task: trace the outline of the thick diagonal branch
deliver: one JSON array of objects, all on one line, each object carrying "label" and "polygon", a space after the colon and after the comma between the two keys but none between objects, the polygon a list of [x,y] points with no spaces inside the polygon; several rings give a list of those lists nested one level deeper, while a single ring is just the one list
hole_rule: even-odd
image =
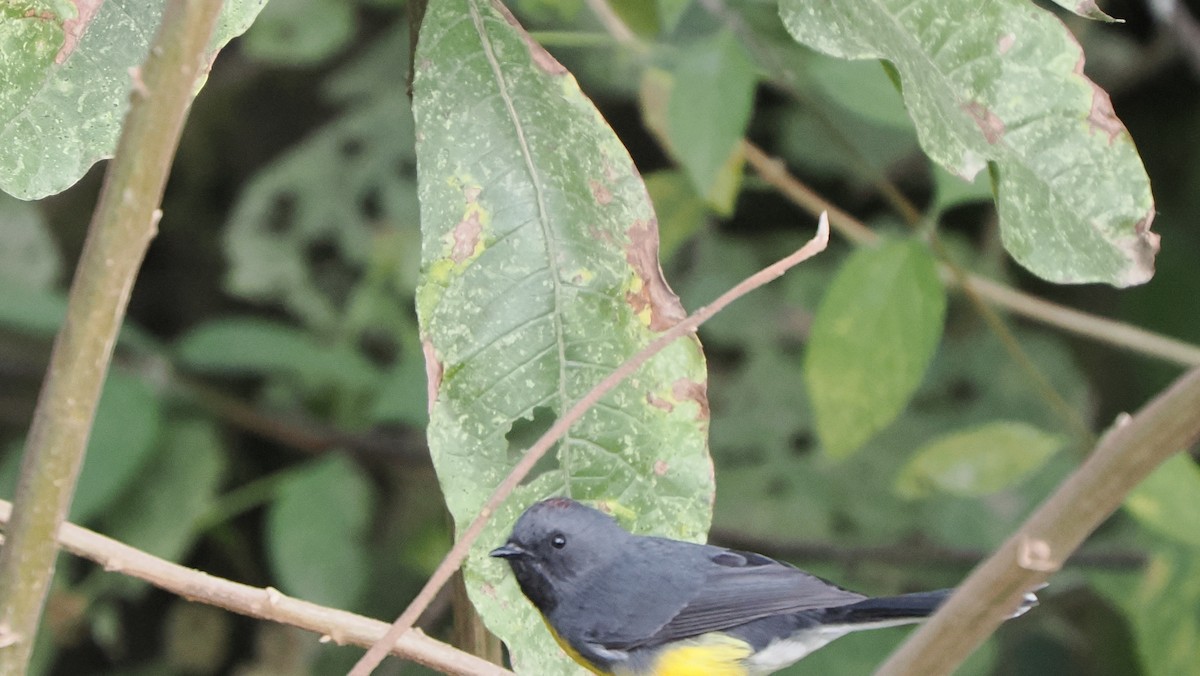
[{"label": "thick diagonal branch", "polygon": [[877,676],[934,676],[950,673],[1010,615],[1024,593],[1044,582],[1125,499],[1129,492],[1166,459],[1200,440],[1200,367],[1188,372],[1133,416],[1122,416],[1101,440],[1093,453],[1035,512],[1016,533],[970,575],[938,612],[876,671]]}]

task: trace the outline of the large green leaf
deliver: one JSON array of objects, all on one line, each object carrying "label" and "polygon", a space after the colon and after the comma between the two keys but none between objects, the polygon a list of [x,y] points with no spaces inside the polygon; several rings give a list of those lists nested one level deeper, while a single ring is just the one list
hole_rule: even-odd
[{"label": "large green leaf", "polygon": [[[424,274],[418,296],[418,311],[435,392],[427,438],[448,506],[460,528],[476,515],[482,503],[520,456],[505,439],[516,421],[560,415],[617,365],[683,316],[682,308],[660,274],[655,216],[630,156],[567,71],[525,34],[502,6],[483,0],[449,0],[430,4],[418,44],[414,90]],[[712,468],[704,440],[707,427],[706,374],[696,339],[678,340],[587,413],[559,443],[556,460],[505,504],[474,548],[466,570],[471,596],[491,628],[509,644],[516,666],[541,674],[578,673],[555,645],[501,562],[487,559],[486,552],[504,539],[518,513],[534,499],[557,493],[605,503],[630,515],[635,529],[698,539],[707,527],[713,490]]]},{"label": "large green leaf", "polygon": [[148,463],[135,482],[103,516],[105,533],[125,543],[157,556],[173,561],[179,560],[197,535],[195,526],[200,518],[212,505],[225,463],[217,431],[211,423],[197,420],[174,420],[163,433],[161,447]]},{"label": "large green leaf", "polygon": [[795,39],[815,49],[845,59],[887,59],[899,73],[906,103],[926,154],[952,172],[969,180],[986,167],[991,166],[1005,247],[1018,262],[1042,278],[1061,283],[1101,281],[1120,286],[1143,283],[1151,277],[1159,238],[1149,230],[1155,212],[1148,179],[1128,132],[1113,111],[1108,95],[1082,74],[1083,51],[1059,21],[1027,0],[840,0],[836,2],[780,0],[781,17]]},{"label": "large green leaf", "polygon": [[[155,394],[145,383],[114,370],[107,377],[99,403],[84,462],[72,503],[70,517],[72,521],[86,522],[102,512],[130,485],[153,452],[160,428],[161,406]],[[0,494],[12,496],[18,478],[21,455],[15,448],[0,467]]]},{"label": "large green leaf", "polygon": [[1181,543],[1200,548],[1200,469],[1192,458],[1186,453],[1179,453],[1166,461],[1133,490],[1126,499],[1124,506],[1138,521],[1151,530]]},{"label": "large green leaf", "polygon": [[[0,189],[23,199],[34,199],[61,191],[79,179],[94,162],[110,156],[115,147],[133,81],[129,71],[143,61],[160,22],[164,5],[162,0],[17,0],[0,5],[0,100]],[[210,59],[232,38],[242,33],[252,22],[266,0],[226,0],[210,49]]]},{"label": "large green leaf", "polygon": [[107,508],[127,487],[151,456],[158,438],[161,421],[161,405],[157,395],[143,381],[112,371],[108,376],[99,402],[86,456],[72,503],[71,519],[78,522],[87,521]]},{"label": "large green leaf", "polygon": [[679,159],[698,192],[724,213],[731,213],[738,190],[741,164],[740,144],[752,111],[756,76],[753,63],[733,34],[725,30],[712,38],[699,41],[686,47],[678,58],[668,104],[666,129],[671,152]]},{"label": "large green leaf", "polygon": [[999,491],[1018,481],[1040,466],[1054,453],[1063,447],[1067,440],[1065,436],[1050,434],[1025,423],[1010,421],[993,422],[941,436],[917,451],[901,471],[896,480],[896,489],[902,496],[912,498],[922,497],[938,491],[962,496],[981,496]]},{"label": "large green leaf", "polygon": [[1152,552],[1148,563],[1139,578],[1127,575],[1093,573],[1091,577],[1094,584],[1125,612],[1137,641],[1138,652],[1145,675],[1200,676],[1200,662],[1196,658],[1196,646],[1200,639],[1200,560],[1193,549],[1162,547]]},{"label": "large green leaf", "polygon": [[355,350],[347,347],[331,347],[320,343],[309,333],[285,324],[257,318],[225,318],[203,323],[180,338],[176,346],[176,358],[180,364],[197,371],[222,374],[266,374],[283,373],[296,375],[312,386],[335,384],[358,389],[372,384],[378,378],[371,364]]},{"label": "large green leaf", "polygon": [[352,608],[359,600],[366,587],[369,563],[367,551],[367,538],[374,497],[373,487],[362,471],[343,455],[332,455],[311,463],[291,477],[280,487],[278,497],[272,504],[267,517],[267,553],[283,591],[312,602],[339,608]]},{"label": "large green leaf", "polygon": [[893,420],[902,410],[919,385],[941,336],[945,310],[945,291],[937,275],[933,259],[923,244],[914,240],[894,240],[875,248],[862,248],[850,256],[832,282],[813,321],[805,364],[805,379],[812,402],[817,430],[825,451],[830,457],[843,458],[856,450]]}]

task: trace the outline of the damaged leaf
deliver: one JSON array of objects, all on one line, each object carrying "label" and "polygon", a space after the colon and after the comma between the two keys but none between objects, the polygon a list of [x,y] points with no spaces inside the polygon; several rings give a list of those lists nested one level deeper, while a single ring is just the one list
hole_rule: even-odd
[{"label": "damaged leaf", "polygon": [[795,40],[841,59],[886,59],[898,71],[906,104],[925,152],[950,172],[970,181],[986,167],[992,173],[1003,243],[1014,259],[1041,278],[1060,283],[1104,282],[1121,287],[1143,283],[1152,277],[1159,236],[1149,230],[1155,211],[1148,179],[1129,133],[1113,112],[1108,95],[1083,74],[1083,52],[1059,20],[1026,0],[998,0],[981,4],[970,0],[847,0],[829,3],[780,0],[780,14]]},{"label": "damaged leaf", "polygon": [[[422,278],[416,301],[429,372],[441,378],[431,391],[428,443],[448,505],[459,528],[474,518],[485,499],[519,459],[525,447],[509,432],[521,421],[559,416],[616,367],[686,315],[659,268],[658,225],[645,188],[628,153],[565,68],[528,36],[501,5],[484,0],[448,0],[430,4],[418,42],[414,96],[422,235]],[[700,538],[707,527],[713,493],[712,468],[706,445],[707,419],[706,373],[698,342],[690,337],[675,342],[590,410],[566,435],[552,455],[498,512],[465,567],[469,592],[490,628],[507,642],[518,670],[533,664],[539,674],[578,673],[578,667],[564,658],[516,587],[506,566],[485,555],[505,538],[516,516],[535,498],[566,494],[628,515],[634,528],[684,538]]]},{"label": "damaged leaf", "polygon": [[[130,70],[142,64],[161,19],[164,4],[117,0],[17,0],[0,6],[0,115],[0,190],[23,199],[35,199],[62,191],[77,181],[96,162],[110,156],[115,148],[133,80]],[[266,0],[226,0],[209,52],[210,62],[222,46],[248,28]]]}]

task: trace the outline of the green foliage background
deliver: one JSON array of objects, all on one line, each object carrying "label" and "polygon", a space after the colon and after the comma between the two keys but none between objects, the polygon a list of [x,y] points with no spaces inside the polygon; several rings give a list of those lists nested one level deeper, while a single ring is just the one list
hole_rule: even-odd
[{"label": "green foliage background", "polygon": [[[1058,411],[968,302],[938,281],[937,259],[1064,303],[1200,344],[1197,220],[1200,216],[1200,72],[1189,68],[1170,30],[1137,1],[1104,3],[1125,25],[1091,21],[1019,0],[988,4],[999,27],[1027,27],[1038,68],[1024,73],[966,73],[998,84],[987,106],[1024,105],[1038,93],[1066,112],[1029,139],[989,146],[979,127],[933,124],[939,95],[974,55],[948,50],[945,71],[912,65],[928,44],[899,33],[892,42],[847,34],[806,35],[801,16],[813,3],[757,0],[624,0],[612,3],[635,42],[616,42],[580,0],[514,0],[515,17],[577,78],[579,92],[560,87],[571,108],[538,113],[545,92],[528,100],[538,169],[563,182],[564,204],[550,219],[588,263],[587,238],[570,229],[597,223],[609,199],[644,218],[650,208],[628,166],[605,188],[567,180],[597,144],[613,157],[628,149],[657,213],[664,275],[690,311],[805,241],[811,220],[744,166],[743,135],[783,159],[797,176],[886,237],[879,246],[856,248],[844,242],[725,311],[701,330],[712,428],[684,406],[622,460],[600,453],[582,466],[563,453],[541,466],[520,500],[562,490],[610,504],[630,527],[694,538],[712,518],[711,540],[764,551],[865,592],[882,594],[953,585],[1066,475],[1118,411],[1133,410],[1180,372],[1179,367],[1007,317],[1022,351],[1071,412]],[[488,79],[455,62],[479,54],[467,41],[430,48],[420,76],[468,112],[414,119],[409,95],[410,27],[402,0],[274,2],[222,53],[192,111],[163,207],[165,215],[136,287],[76,497],[72,519],[153,553],[223,576],[382,618],[397,615],[448,547],[455,517],[461,524],[521,451],[569,402],[538,399],[461,414],[482,425],[488,454],[457,457],[455,418],[441,409],[426,446],[427,388],[415,297],[429,338],[472,317],[435,310],[463,270],[435,265],[454,245],[428,232],[441,211],[456,226],[472,177],[492,208],[520,207],[496,196],[507,184],[461,168],[507,140],[476,111]],[[1193,648],[1200,640],[1200,469],[1183,454],[1149,479],[1085,547],[1086,556],[1057,575],[1037,611],[1003,629],[962,671],[969,674],[1200,674]],[[49,604],[35,673],[341,673],[358,654],[305,634],[194,605],[64,556]],[[72,188],[32,203],[0,195],[0,486],[10,496],[26,427],[102,173],[95,167]],[[1129,283],[1145,273],[1144,250],[1121,239],[1152,206],[1132,144],[1068,124],[1091,90],[1074,78],[1070,34],[1082,44],[1088,76],[1111,95],[1150,176],[1163,246],[1152,281],[1136,288],[1048,285],[1012,259],[1048,278]],[[868,673],[906,633],[891,630],[844,638],[785,673]],[[553,648],[510,587],[506,609],[484,617],[547,675]],[[679,377],[704,382],[692,347],[683,348],[609,404],[624,415],[646,401],[630,394]],[[514,503],[473,558],[470,584],[508,584],[503,569],[479,555],[503,535]],[[75,180],[66,165],[54,180],[5,190],[26,198],[53,192]],[[623,302],[624,259],[599,263],[578,278],[611,277]],[[426,631],[452,640],[447,603],[425,619]],[[104,144],[89,137],[87,148],[69,148],[71,167],[102,157]],[[416,141],[462,152],[448,165],[436,165]],[[500,48],[498,62],[515,70],[529,64],[529,51]],[[13,37],[2,51],[50,69],[52,51],[12,52]],[[632,350],[652,333],[633,320],[621,329]],[[893,187],[917,208],[912,228],[888,192]],[[615,322],[584,316],[580,332],[614,331]],[[7,161],[5,180],[40,178]],[[656,492],[652,473],[686,472]],[[600,424],[581,446],[617,437]],[[1031,88],[1018,97],[1006,88],[1014,77]],[[621,360],[616,349],[596,359],[608,368]],[[487,2],[441,4],[447,14]],[[425,673],[392,661],[386,673]],[[0,98],[5,120],[21,100]],[[498,393],[529,396],[519,382]],[[848,62],[812,50],[871,59]],[[887,11],[883,2],[843,3]],[[978,174],[970,185],[949,172]]]}]

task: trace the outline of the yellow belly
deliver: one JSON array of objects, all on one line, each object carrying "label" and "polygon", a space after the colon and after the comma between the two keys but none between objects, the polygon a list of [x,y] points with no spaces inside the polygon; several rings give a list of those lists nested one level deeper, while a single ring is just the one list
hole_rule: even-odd
[{"label": "yellow belly", "polygon": [[[679,642],[663,650],[655,657],[650,671],[631,671],[619,668],[613,676],[748,676],[748,672],[742,662],[753,653],[750,646],[741,640],[718,634],[708,634]],[[599,676],[610,676],[587,661],[562,638],[546,620],[546,626],[560,647],[576,662]]]},{"label": "yellow belly", "polygon": [[662,651],[654,661],[652,670],[644,676],[747,676],[748,672],[743,661],[753,653],[751,647],[743,641],[718,634],[709,634],[678,643]]}]

